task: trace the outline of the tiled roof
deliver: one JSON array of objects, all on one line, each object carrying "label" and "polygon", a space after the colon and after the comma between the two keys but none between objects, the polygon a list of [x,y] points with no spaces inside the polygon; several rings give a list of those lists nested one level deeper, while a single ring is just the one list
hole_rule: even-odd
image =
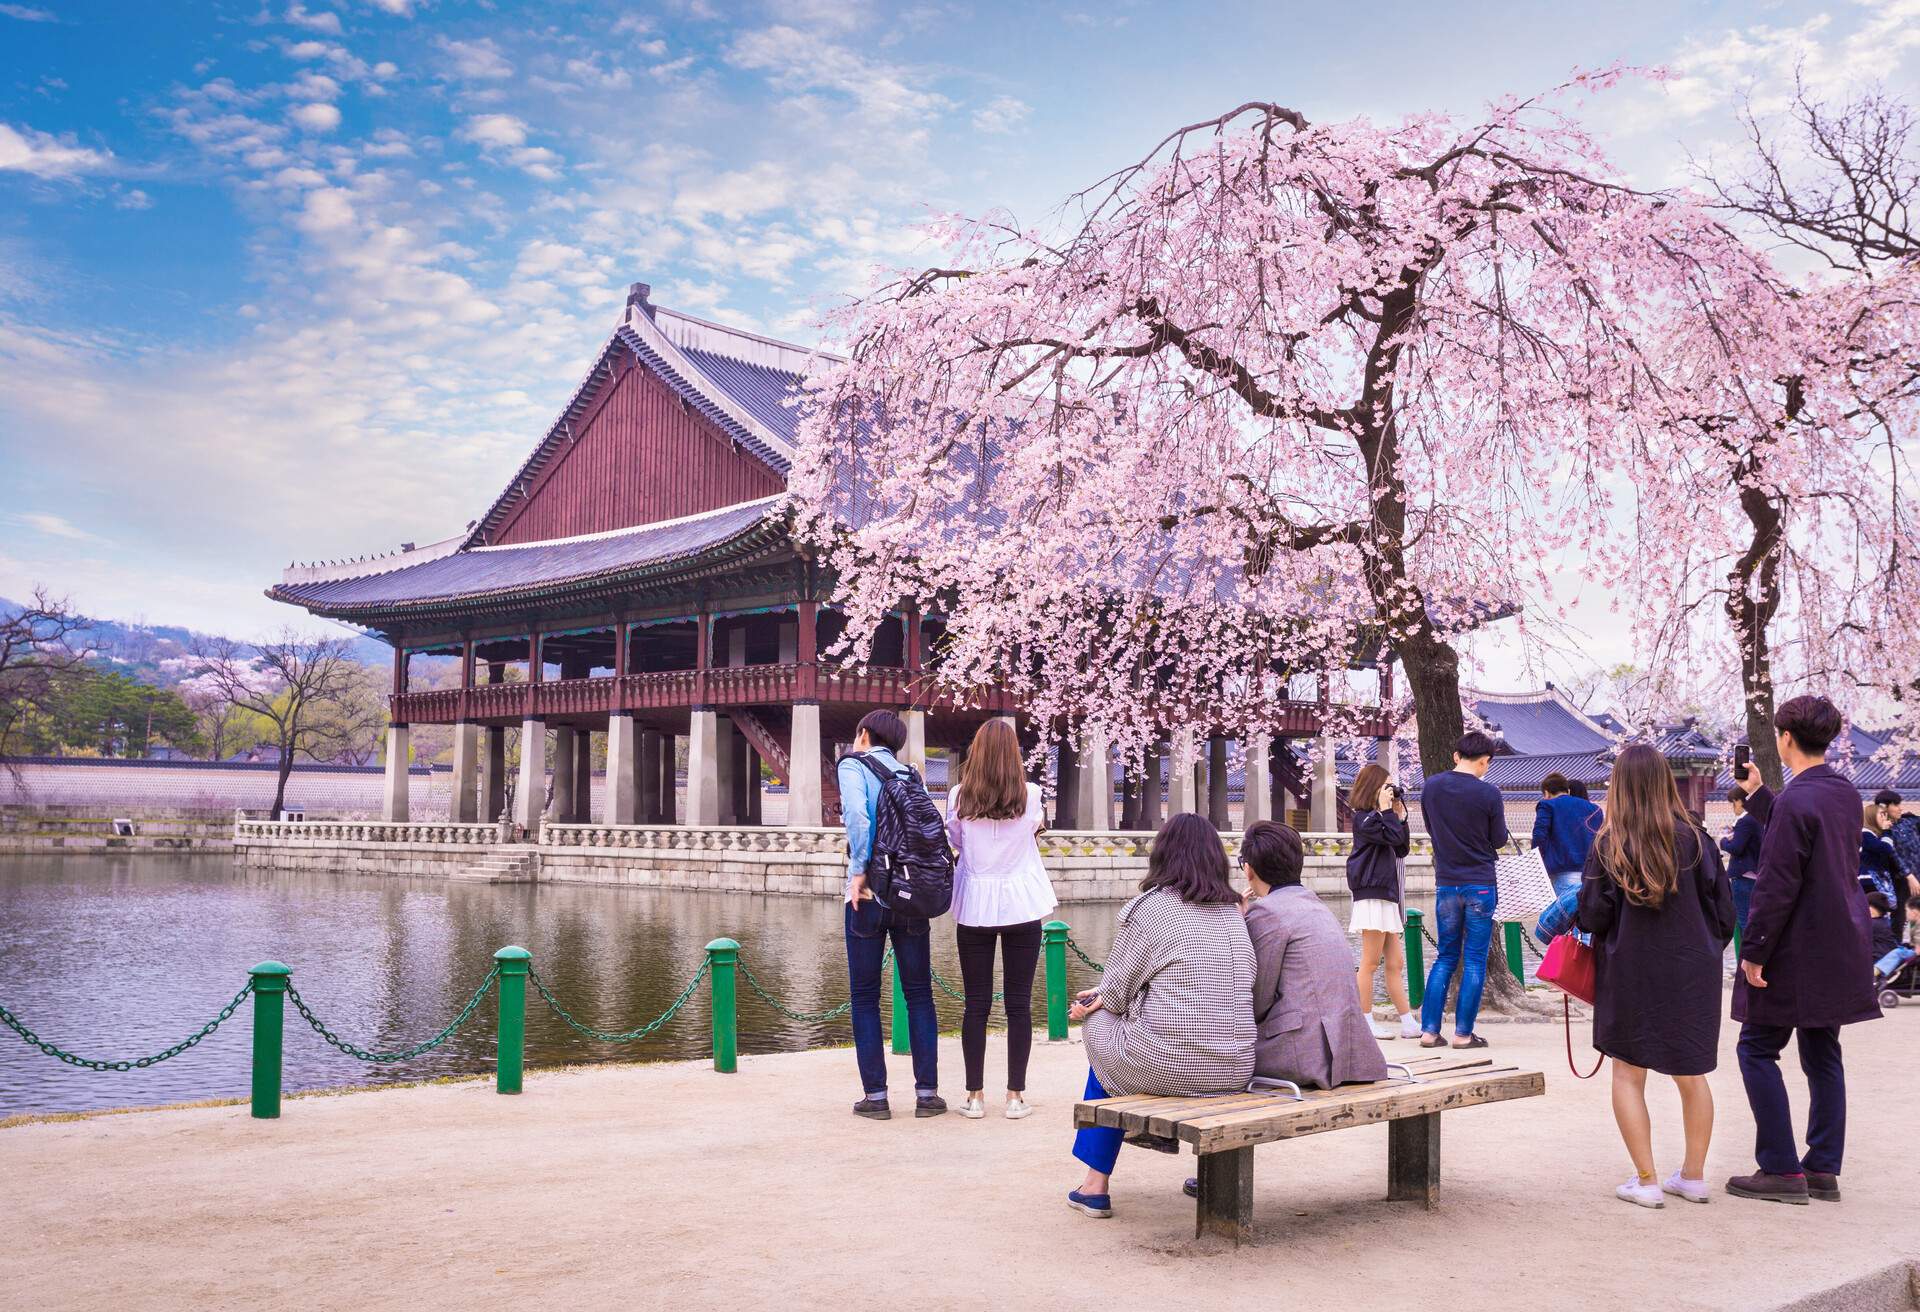
[{"label": "tiled roof", "polygon": [[757,420],[791,443],[797,443],[798,407],[787,404],[788,399],[796,395],[802,383],[800,375],[765,365],[747,362],[717,352],[684,346],[683,352],[710,380],[722,388]]},{"label": "tiled roof", "polygon": [[[694,363],[715,385],[726,389],[727,398],[788,441],[797,418],[792,411],[777,405],[773,398],[785,395],[798,378],[764,366],[752,365],[712,353],[683,348],[687,357],[705,357],[705,362],[695,359]],[[790,459],[732,416],[627,324],[616,329],[616,338],[690,406],[783,477],[790,470]],[[778,410],[780,428],[761,417],[761,408]],[[716,376],[707,369],[710,361],[721,376]]]},{"label": "tiled roof", "polygon": [[610,533],[508,546],[472,548],[415,565],[361,577],[279,585],[268,595],[324,613],[442,604],[484,595],[505,597],[520,591],[542,590],[595,580],[601,576],[669,566],[737,539],[747,541],[763,530],[770,541],[780,530],[777,521],[781,499],[778,495],[684,518]]},{"label": "tiled roof", "polygon": [[1550,687],[1542,691],[1516,694],[1493,694],[1466,690],[1462,697],[1470,711],[1496,731],[1497,735],[1515,755],[1590,753],[1610,749],[1615,741],[1604,728],[1566,701],[1554,688]]}]

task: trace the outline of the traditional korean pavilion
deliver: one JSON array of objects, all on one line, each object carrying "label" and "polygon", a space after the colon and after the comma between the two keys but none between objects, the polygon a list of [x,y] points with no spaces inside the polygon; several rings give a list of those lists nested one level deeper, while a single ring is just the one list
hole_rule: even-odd
[{"label": "traditional korean pavilion", "polygon": [[[761,822],[761,761],[789,785],[787,824],[814,827],[837,816],[829,746],[850,740],[860,716],[880,706],[900,710],[909,725],[908,757],[923,760],[928,747],[962,748],[984,718],[1021,712],[1003,692],[988,687],[959,698],[938,692],[928,674],[943,626],[939,617],[905,609],[885,620],[866,666],[841,669],[820,657],[844,632],[830,577],[791,541],[783,498],[795,446],[796,394],[813,351],[652,305],[647,284],[633,285],[622,317],[578,389],[498,497],[462,536],[341,564],[293,566],[267,595],[381,634],[394,648],[386,818],[406,820],[409,725],[455,725],[451,822],[493,821],[505,811],[506,728],[522,729],[512,820],[531,834],[543,820],[628,824],[753,825]],[[1309,784],[1284,740],[1320,734],[1321,705],[1291,702],[1269,734],[1248,745],[1248,818],[1277,813],[1284,789],[1332,807],[1331,752],[1322,779]],[[1074,751],[1058,752],[1056,828],[1110,829],[1116,821],[1114,769],[1080,769]],[[1167,805],[1226,814],[1226,741],[1189,739],[1183,754],[1199,771],[1172,770]],[[1158,769],[1118,781],[1122,827],[1155,827],[1163,798]],[[459,687],[411,687],[408,660],[419,654],[458,657]],[[605,815],[587,816],[591,734],[606,734]],[[679,807],[675,787],[678,739],[686,738],[687,796]]]}]

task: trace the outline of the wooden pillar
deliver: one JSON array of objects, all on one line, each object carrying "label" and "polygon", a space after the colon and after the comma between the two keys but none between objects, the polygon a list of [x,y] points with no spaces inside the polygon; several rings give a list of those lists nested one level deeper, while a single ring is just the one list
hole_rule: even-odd
[{"label": "wooden pillar", "polygon": [[[792,727],[790,747],[787,826],[792,827],[820,827],[823,821],[822,771],[823,767],[819,704],[809,701],[796,703],[792,709]],[[811,625],[803,625],[803,637]],[[803,640],[802,651],[810,650]]]},{"label": "wooden pillar", "polygon": [[910,675],[916,676],[922,671],[924,659],[923,646],[923,616],[916,605],[906,610],[904,624],[904,655],[905,665]]},{"label": "wooden pillar", "polygon": [[1081,790],[1078,752],[1071,740],[1063,734],[1056,749],[1055,808],[1054,828],[1068,831],[1080,829]]},{"label": "wooden pillar", "polygon": [[461,824],[477,823],[482,799],[478,790],[478,769],[479,727],[463,721],[453,726],[453,755],[448,817],[450,823]]},{"label": "wooden pillar", "polygon": [[[818,695],[817,630],[818,602],[811,600],[799,602],[795,654],[797,669],[796,701],[813,702]],[[817,725],[817,702],[815,706],[816,750],[818,746]]]},{"label": "wooden pillar", "polygon": [[712,619],[710,614],[703,604],[697,616],[695,701],[703,707],[708,701],[708,672],[712,663],[711,640]]},{"label": "wooden pillar", "polygon": [[1206,802],[1208,818],[1217,830],[1225,831],[1231,828],[1229,805],[1229,740],[1223,735],[1215,734],[1209,736],[1207,747],[1207,783]]},{"label": "wooden pillar", "polygon": [[[523,706],[523,719],[530,720],[535,719],[538,700],[537,686],[543,682],[543,658],[541,636],[537,633],[529,633],[528,638],[529,663],[528,678]],[[525,755],[523,746],[523,762]]]},{"label": "wooden pillar", "polygon": [[405,723],[394,723],[389,725],[386,736],[382,820],[392,822],[404,822],[409,820],[410,798],[410,729]]},{"label": "wooden pillar", "polygon": [[514,802],[514,820],[530,840],[536,836],[541,825],[546,791],[546,757],[547,741],[546,726],[542,720],[530,716],[523,721],[520,742],[520,767]]},{"label": "wooden pillar", "polygon": [[403,644],[396,642],[393,649],[392,686],[391,692],[394,697],[403,696],[407,691],[409,655]]},{"label": "wooden pillar", "polygon": [[662,735],[655,729],[641,729],[638,734],[637,782],[635,804],[637,823],[652,825],[663,823],[662,800],[662,775],[660,761],[662,750]]},{"label": "wooden pillar", "polygon": [[458,706],[458,715],[461,720],[467,720],[471,715],[472,691],[475,685],[475,644],[470,638],[463,642],[461,664],[461,693]]}]

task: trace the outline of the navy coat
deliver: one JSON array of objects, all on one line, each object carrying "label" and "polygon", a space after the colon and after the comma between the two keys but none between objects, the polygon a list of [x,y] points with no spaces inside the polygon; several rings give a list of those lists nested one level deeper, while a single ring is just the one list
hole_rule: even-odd
[{"label": "navy coat", "polygon": [[1861,801],[1853,784],[1823,762],[1798,773],[1778,795],[1762,786],[1747,803],[1765,829],[1741,957],[1764,967],[1765,988],[1750,988],[1742,974],[1735,982],[1732,1013],[1734,1020],[1768,1026],[1823,1028],[1878,1018],[1880,1014],[1873,982],[1868,908],[1858,880]]}]

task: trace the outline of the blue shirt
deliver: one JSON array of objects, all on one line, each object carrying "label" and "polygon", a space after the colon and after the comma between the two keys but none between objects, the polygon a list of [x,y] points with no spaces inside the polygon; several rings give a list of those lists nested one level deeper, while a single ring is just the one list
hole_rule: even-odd
[{"label": "blue shirt", "polygon": [[1539,850],[1549,875],[1582,871],[1600,823],[1600,808],[1589,800],[1563,794],[1541,800],[1537,805],[1532,837],[1533,846]]},{"label": "blue shirt", "polygon": [[[873,833],[881,783],[865,765],[849,756],[838,762],[836,773],[843,820],[847,832],[849,885],[854,877],[864,875],[872,855]],[[876,746],[867,753],[884,769],[897,773],[904,768],[887,748]]]},{"label": "blue shirt", "polygon": [[1509,841],[1502,795],[1495,786],[1462,770],[1450,770],[1424,779],[1420,800],[1422,814],[1433,848],[1436,885],[1494,886],[1497,850]]},{"label": "blue shirt", "polygon": [[1719,845],[1728,857],[1727,872],[1730,878],[1754,879],[1763,837],[1763,830],[1758,820],[1749,813],[1743,813],[1737,819],[1729,836],[1721,840]]}]

